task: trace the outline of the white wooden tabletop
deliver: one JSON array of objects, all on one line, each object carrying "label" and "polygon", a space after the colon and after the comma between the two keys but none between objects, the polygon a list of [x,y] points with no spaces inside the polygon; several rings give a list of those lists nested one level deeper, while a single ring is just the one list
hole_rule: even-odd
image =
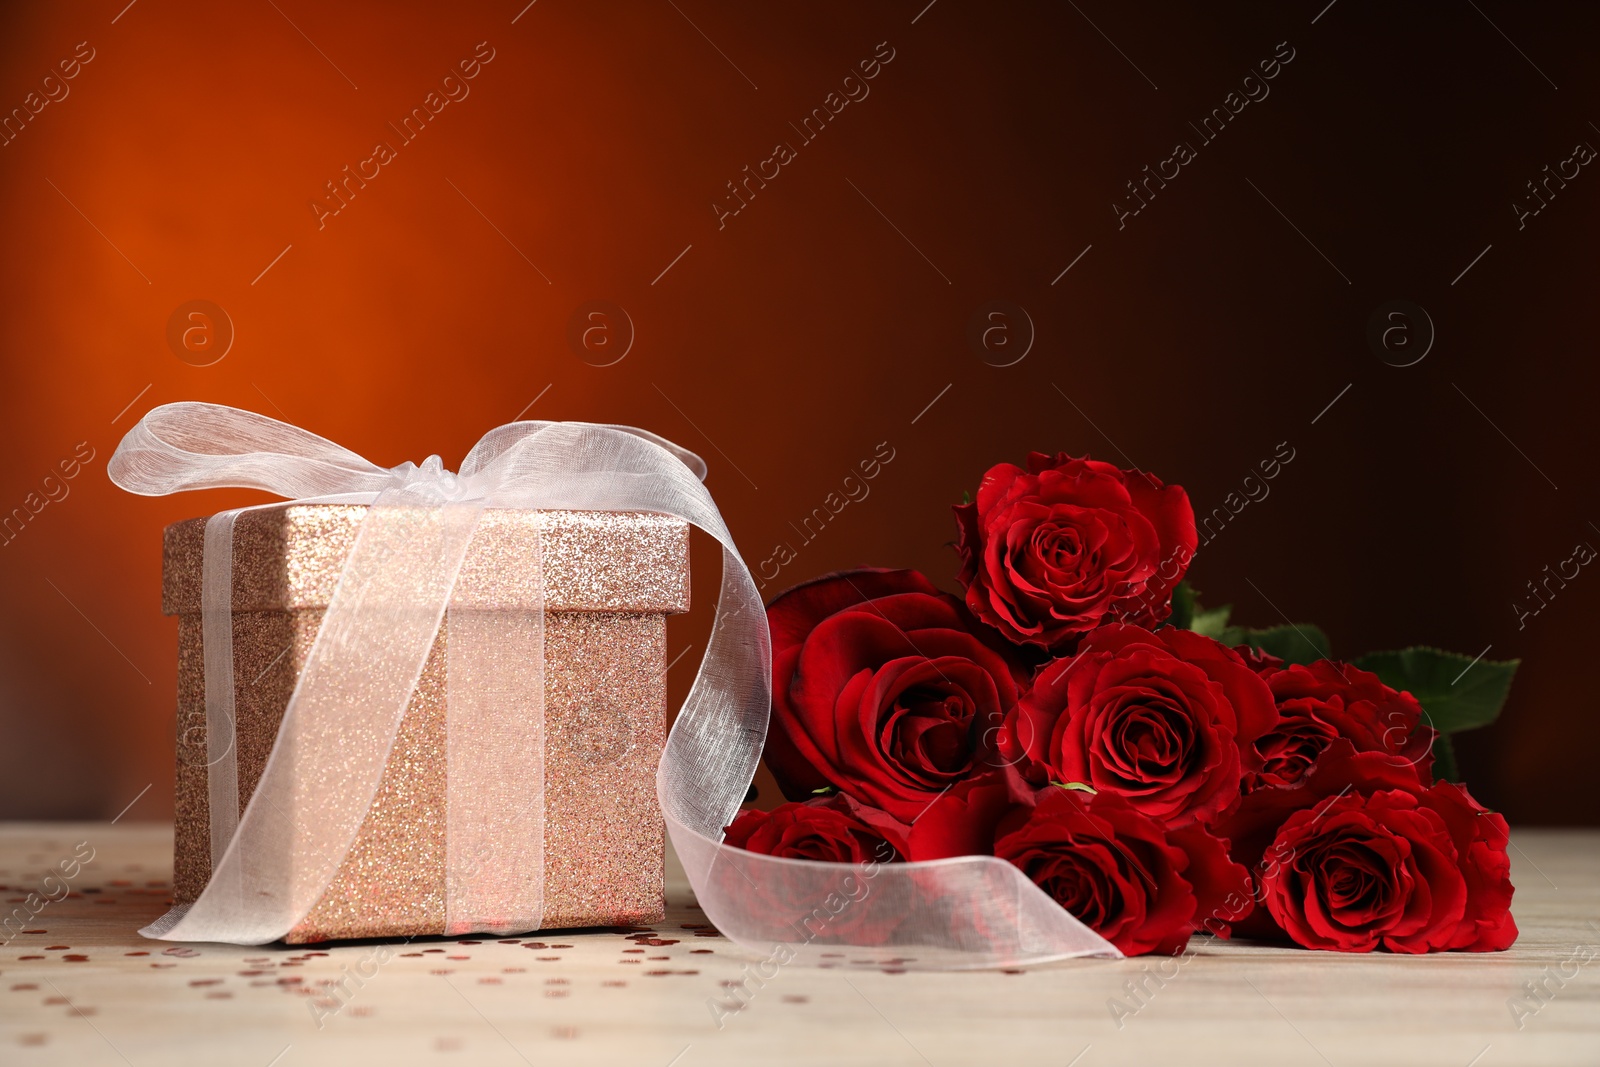
[{"label": "white wooden tabletop", "polygon": [[45,904],[24,932],[0,946],[0,1064],[299,1066],[313,1064],[614,1064],[669,1067],[748,1063],[1096,1067],[1109,1064],[1389,1064],[1488,1067],[1600,1064],[1600,831],[1521,831],[1513,834],[1514,912],[1523,933],[1513,950],[1500,954],[1339,955],[1199,939],[1194,958],[1080,961],[1006,973],[887,973],[880,969],[783,967],[734,1012],[727,991],[754,963],[705,926],[680,875],[670,882],[668,917],[649,934],[559,933],[502,941],[445,939],[291,947],[180,946],[141,939],[136,929],[165,910],[170,889],[170,828],[162,824],[0,824],[0,880],[8,910],[59,886],[42,878],[86,842],[95,851],[65,899]]}]

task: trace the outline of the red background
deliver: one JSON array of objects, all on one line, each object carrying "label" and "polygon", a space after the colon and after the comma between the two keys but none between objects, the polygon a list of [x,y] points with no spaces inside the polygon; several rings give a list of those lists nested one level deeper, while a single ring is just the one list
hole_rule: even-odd
[{"label": "red background", "polygon": [[[1243,622],[1318,621],[1344,654],[1420,642],[1525,662],[1502,723],[1461,740],[1462,767],[1479,798],[1521,822],[1597,822],[1600,802],[1584,784],[1600,739],[1591,680],[1596,578],[1585,572],[1521,629],[1512,602],[1581,540],[1600,545],[1593,450],[1593,251],[1600,179],[1584,170],[1520,229],[1512,205],[1525,183],[1600,135],[1592,124],[1594,12],[1578,5],[1424,4],[1079,5],[638,3],[310,4],[297,0],[227,5],[117,1],[7,9],[0,17],[0,109],[18,106],[84,40],[95,56],[0,154],[1,513],[20,506],[82,441],[96,458],[0,552],[0,817],[111,817],[153,782],[128,818],[170,815],[176,624],[158,615],[160,528],[172,520],[258,499],[242,492],[138,500],[109,485],[103,467],[121,434],[153,404],[192,398],[256,409],[320,432],[386,465],[438,452],[453,466],[482,432],[517,415],[639,424],[705,454],[728,522],[754,565],[883,441],[896,459],[767,589],[860,562],[917,566],[950,584],[949,509],[992,462],[1058,448],[1142,466],[1185,486],[1206,513],[1285,440],[1296,460],[1203,551],[1190,575],[1212,603],[1231,601]],[[323,229],[308,204],[485,40],[495,58]],[[1284,40],[1295,59],[1122,230],[1111,203]],[[1402,297],[1428,309],[1438,340],[1416,366],[1387,366],[1364,338],[1373,309]],[[626,359],[605,368],[584,362],[566,340],[574,310],[597,299],[625,307],[637,333]],[[194,298],[222,306],[237,336],[220,363],[192,367],[168,348],[168,316]],[[1037,336],[1020,363],[991,367],[967,341],[973,314],[997,298],[1027,309]],[[675,699],[692,679],[714,600],[716,557],[700,554],[695,615],[673,625]],[[811,144],[790,130],[883,41],[895,57]],[[783,139],[799,156],[720,229],[711,204]]]}]

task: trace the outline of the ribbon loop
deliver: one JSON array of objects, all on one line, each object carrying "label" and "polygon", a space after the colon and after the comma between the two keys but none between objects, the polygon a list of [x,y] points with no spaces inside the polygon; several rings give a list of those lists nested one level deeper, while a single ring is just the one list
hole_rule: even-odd
[{"label": "ribbon loop", "polygon": [[355,453],[307,431],[252,412],[199,402],[183,402],[156,407],[128,432],[107,465],[112,480],[126,490],[143,495],[163,495],[186,490],[227,487],[260,489],[292,500],[346,493],[378,493],[389,484],[390,474]]}]

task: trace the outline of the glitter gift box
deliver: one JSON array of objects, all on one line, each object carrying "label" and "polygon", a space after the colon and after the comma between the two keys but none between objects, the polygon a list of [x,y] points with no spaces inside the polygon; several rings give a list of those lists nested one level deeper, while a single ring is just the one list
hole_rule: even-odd
[{"label": "glitter gift box", "polygon": [[[488,511],[483,515],[459,575],[452,605],[506,612],[507,622],[540,603],[537,576],[543,575],[545,714],[544,929],[659,921],[664,909],[664,825],[653,787],[665,729],[665,615],[689,609],[688,525],[678,518],[650,513]],[[446,933],[446,622],[442,626],[408,705],[371,807],[336,877],[309,914],[284,939],[291,942]],[[365,512],[364,506],[287,504],[240,513],[235,524],[232,590],[237,769],[241,813],[262,773],[290,698]],[[163,611],[179,618],[175,890],[179,904],[198,898],[211,874],[201,597],[204,518],[169,525],[164,542]]]}]

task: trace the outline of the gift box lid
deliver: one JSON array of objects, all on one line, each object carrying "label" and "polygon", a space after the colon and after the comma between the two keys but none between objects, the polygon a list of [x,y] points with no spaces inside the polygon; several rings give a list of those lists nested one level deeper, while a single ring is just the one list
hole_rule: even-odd
[{"label": "gift box lid", "polygon": [[[643,512],[488,510],[483,513],[459,574],[452,600],[453,607],[510,610],[531,608],[537,604],[535,552],[541,550],[546,611],[609,611],[643,613],[682,613],[689,609],[688,523],[674,516]],[[328,606],[367,509],[362,505],[289,503],[240,513],[234,527],[233,608],[235,612],[316,609]],[[200,613],[205,517],[173,523],[164,532],[163,612],[169,616]]]}]

